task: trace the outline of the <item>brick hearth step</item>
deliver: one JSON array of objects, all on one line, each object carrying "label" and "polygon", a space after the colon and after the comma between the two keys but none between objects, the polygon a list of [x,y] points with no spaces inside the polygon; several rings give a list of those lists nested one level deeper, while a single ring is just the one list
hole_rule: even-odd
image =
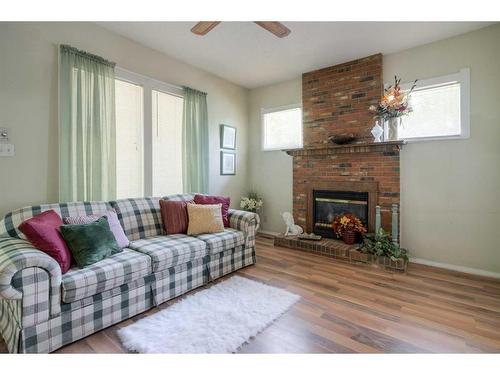
[{"label": "brick hearth step", "polygon": [[328,238],[323,238],[318,241],[305,240],[301,239],[296,236],[275,235],[274,240],[274,246],[279,246],[326,256],[350,263],[355,264],[365,264],[372,265],[389,270],[393,270],[405,273],[407,265],[403,260],[398,260],[394,261],[386,257],[375,257],[370,254],[363,253],[357,250],[358,245],[348,245],[341,241]]}]

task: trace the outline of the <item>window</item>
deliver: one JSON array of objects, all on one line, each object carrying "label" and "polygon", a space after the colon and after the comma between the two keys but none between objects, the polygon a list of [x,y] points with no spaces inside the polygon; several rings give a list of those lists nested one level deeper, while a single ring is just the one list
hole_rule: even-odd
[{"label": "window", "polygon": [[299,104],[290,106],[282,107],[271,109],[262,109],[262,149],[266,151],[285,149],[301,148],[303,143],[302,134],[302,110]]},{"label": "window", "polygon": [[143,87],[125,81],[115,80],[116,131],[116,184],[117,198],[126,198],[139,197],[144,195],[143,154]]},{"label": "window", "polygon": [[153,90],[153,190],[153,196],[163,196],[171,194],[177,194],[183,191],[182,178],[182,122],[183,98],[175,95]]},{"label": "window", "polygon": [[[469,134],[469,69],[463,69],[458,73],[425,80],[419,80],[416,88],[411,95],[410,101],[413,111],[409,115],[402,118],[402,123],[399,129],[399,138],[410,141],[417,140],[446,139],[467,138]],[[402,89],[409,89],[409,85],[402,85]]]},{"label": "window", "polygon": [[117,199],[154,195],[163,196],[182,192],[182,130],[183,90],[181,89],[117,67],[115,85],[116,119]]}]

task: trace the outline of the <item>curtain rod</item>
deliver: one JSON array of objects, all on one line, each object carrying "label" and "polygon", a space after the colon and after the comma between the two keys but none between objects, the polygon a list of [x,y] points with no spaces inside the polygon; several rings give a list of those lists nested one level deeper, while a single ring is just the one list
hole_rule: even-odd
[{"label": "curtain rod", "polygon": [[63,52],[67,52],[82,57],[110,66],[114,68],[116,65],[116,63],[108,60],[102,57],[76,48],[66,44],[60,44],[60,50]]}]

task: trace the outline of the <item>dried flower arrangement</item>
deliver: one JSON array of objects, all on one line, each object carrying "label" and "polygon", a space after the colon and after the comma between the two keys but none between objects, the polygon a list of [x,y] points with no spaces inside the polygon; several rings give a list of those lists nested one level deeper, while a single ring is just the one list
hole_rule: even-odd
[{"label": "dried flower arrangement", "polygon": [[378,106],[373,105],[369,107],[369,110],[375,113],[375,118],[385,120],[392,118],[397,118],[408,114],[412,112],[412,108],[409,103],[410,95],[416,86],[417,80],[414,81],[411,89],[407,92],[402,91],[400,86],[401,78],[398,79],[396,75],[394,84],[384,90],[384,94]]}]

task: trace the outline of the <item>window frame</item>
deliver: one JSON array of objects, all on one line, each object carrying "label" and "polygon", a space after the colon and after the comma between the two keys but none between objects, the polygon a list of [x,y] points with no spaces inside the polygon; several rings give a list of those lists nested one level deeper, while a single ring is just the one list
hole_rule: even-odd
[{"label": "window frame", "polygon": [[[441,140],[449,140],[466,139],[470,138],[470,68],[461,68],[458,72],[450,74],[424,79],[419,79],[415,91],[418,91],[426,88],[426,87],[430,88],[451,83],[460,83],[460,134],[454,135],[405,138],[400,139],[408,143]],[[401,84],[401,89],[405,91],[409,91],[414,82]],[[385,87],[390,86],[386,82]]]},{"label": "window frame", "polygon": [[144,87],[143,88],[143,176],[144,185],[143,190],[145,196],[152,196],[153,188],[153,131],[152,96],[153,90],[162,92],[184,98],[184,90],[180,87],[157,80],[125,69],[121,67],[115,66],[115,79],[124,81]]},{"label": "window frame", "polygon": [[304,132],[303,121],[303,108],[302,103],[294,103],[296,104],[281,105],[283,106],[265,108],[261,108],[261,151],[280,151],[284,149],[280,147],[274,148],[264,148],[265,142],[265,128],[264,117],[266,114],[278,112],[291,109],[300,109],[301,113],[300,132],[301,135],[300,140],[300,146],[293,148],[294,149],[299,149],[303,148],[303,136]]}]

